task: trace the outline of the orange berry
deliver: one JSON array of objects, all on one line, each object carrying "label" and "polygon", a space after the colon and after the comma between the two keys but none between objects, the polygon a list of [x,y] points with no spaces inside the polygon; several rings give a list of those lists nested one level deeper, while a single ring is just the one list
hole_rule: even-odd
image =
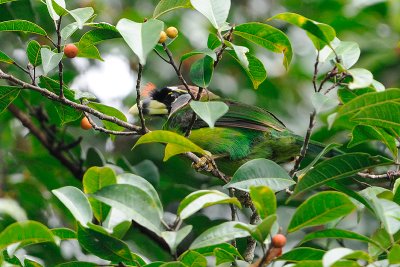
[{"label": "orange berry", "polygon": [[177,28],[173,27],[169,27],[166,29],[166,33],[169,38],[173,39],[177,37],[178,36],[178,32]]},{"label": "orange berry", "polygon": [[287,241],[286,237],[285,236],[281,234],[279,234],[275,235],[272,239],[272,245],[277,248],[281,248],[284,247]]},{"label": "orange berry", "polygon": [[164,43],[167,39],[167,34],[163,31],[160,32],[160,37],[158,43]]},{"label": "orange berry", "polygon": [[66,57],[70,58],[74,58],[78,55],[79,49],[73,44],[69,44],[65,45],[64,49],[64,53]]},{"label": "orange berry", "polygon": [[83,117],[81,121],[81,125],[80,123],[82,129],[87,130],[88,130],[92,128],[92,126],[89,121],[87,117]]}]

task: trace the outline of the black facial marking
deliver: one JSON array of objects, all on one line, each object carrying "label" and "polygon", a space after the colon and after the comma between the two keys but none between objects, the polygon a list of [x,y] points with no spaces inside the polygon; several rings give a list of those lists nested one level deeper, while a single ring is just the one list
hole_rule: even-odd
[{"label": "black facial marking", "polygon": [[155,90],[151,96],[152,98],[153,99],[166,105],[167,109],[170,110],[172,104],[182,93],[175,91],[167,87],[166,87],[164,88],[163,88]]}]

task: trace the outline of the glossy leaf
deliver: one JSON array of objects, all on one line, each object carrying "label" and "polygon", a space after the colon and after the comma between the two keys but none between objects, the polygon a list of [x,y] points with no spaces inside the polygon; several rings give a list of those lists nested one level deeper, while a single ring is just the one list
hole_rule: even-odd
[{"label": "glossy leaf", "polygon": [[319,193],[309,198],[300,205],[296,210],[289,224],[288,229],[289,232],[293,232],[303,228],[318,225],[324,224],[347,215],[353,211],[356,207],[346,195],[342,193],[336,192],[332,192],[328,191]]},{"label": "glossy leaf", "polygon": [[250,196],[254,206],[256,209],[261,219],[265,219],[267,217],[276,213],[277,205],[277,203],[274,191],[269,188],[270,187],[264,186],[253,186],[255,187],[250,187]]},{"label": "glossy leaf", "polygon": [[262,220],[259,224],[255,225],[247,224],[249,225],[239,224],[235,227],[248,231],[251,236],[256,240],[261,243],[264,243],[267,238],[269,235],[272,227],[276,221],[277,220],[277,216],[278,215],[274,214],[269,216]]},{"label": "glossy leaf", "polygon": [[371,72],[365,69],[355,68],[357,69],[352,69],[348,70],[348,73],[352,76],[353,80],[353,81],[349,83],[348,87],[351,89],[363,88],[367,87],[371,85],[373,81],[373,76]]},{"label": "glossy leaf", "polygon": [[225,263],[230,263],[235,262],[235,256],[224,250],[219,248],[215,248],[217,249],[214,249],[214,253],[216,258],[216,264],[217,266],[222,264]]},{"label": "glossy leaf", "polygon": [[293,54],[291,45],[289,40],[285,34],[281,31],[269,25],[261,23],[253,22],[237,25],[233,33],[244,38],[273,52],[278,53],[284,53],[284,65],[287,69],[292,59]]},{"label": "glossy leaf", "polygon": [[0,0],[0,4],[4,4],[9,2],[18,1],[16,0]]},{"label": "glossy leaf", "polygon": [[153,18],[156,18],[163,15],[164,14],[171,11],[182,8],[191,8],[191,5],[190,0],[161,0],[157,5],[153,13]]},{"label": "glossy leaf", "polygon": [[315,261],[320,260],[322,260],[323,256],[325,252],[324,250],[314,248],[306,247],[299,247],[291,250],[285,253],[281,256],[280,255],[279,260],[282,260],[290,262]]},{"label": "glossy leaf", "polygon": [[160,21],[155,19],[151,19],[144,23],[138,23],[131,21],[127,19],[121,19],[118,23],[116,27],[122,36],[125,41],[132,50],[138,57],[141,64],[145,65],[147,56],[157,44],[160,36],[160,33],[163,29],[164,23]]},{"label": "glossy leaf", "polygon": [[[372,262],[372,257],[365,252],[363,251],[354,251],[350,249],[346,248],[335,248],[326,252],[323,258],[323,263],[324,267],[336,266],[337,262],[343,259],[348,259],[363,260],[368,262]],[[353,265],[358,267],[358,264]],[[347,265],[343,265],[345,266],[349,266],[348,263]]]},{"label": "glossy leaf", "polygon": [[339,104],[337,100],[331,97],[325,95],[319,92],[317,92],[313,94],[311,98],[312,103],[317,113],[319,113],[324,110],[328,110],[333,108],[337,106]]},{"label": "glossy leaf", "polygon": [[86,22],[93,16],[94,12],[93,8],[91,7],[83,7],[85,8],[80,8],[72,10],[69,11],[69,13],[75,20],[79,29],[82,29],[83,26],[85,22]]},{"label": "glossy leaf", "polygon": [[79,49],[84,49],[91,46],[97,45],[102,42],[104,41],[121,37],[120,33],[115,29],[110,29],[96,28],[98,29],[94,29],[87,32],[83,35],[82,36],[78,44]]},{"label": "glossy leaf", "polygon": [[340,155],[324,161],[315,166],[303,176],[294,189],[294,194],[290,197],[292,198],[303,192],[307,191],[320,186],[328,182],[351,176],[368,168],[384,165],[392,164],[392,161],[380,156],[371,156],[365,153],[347,153],[349,154]]},{"label": "glossy leaf", "polygon": [[78,28],[78,24],[76,21],[65,26],[61,31],[61,36],[62,40],[66,41],[73,33],[75,33]]},{"label": "glossy leaf", "polygon": [[59,12],[64,12],[65,6],[66,8],[65,1],[63,0],[45,0],[50,17],[55,21],[59,19],[60,18],[59,13],[62,14]]},{"label": "glossy leaf", "polygon": [[198,252],[203,255],[206,256],[210,256],[214,255],[214,252],[216,248],[222,249],[225,251],[229,252],[229,253],[234,255],[238,258],[242,259],[242,257],[238,251],[235,247],[228,243],[220,243],[222,244],[218,244],[210,246],[199,248],[195,249],[194,251]]},{"label": "glossy leaf", "polygon": [[42,64],[41,51],[41,46],[37,41],[33,40],[32,40],[28,43],[27,50],[27,55],[30,63],[34,66],[38,66]]},{"label": "glossy leaf", "polygon": [[[98,103],[93,102],[89,102],[87,105],[92,108],[101,112],[107,115],[115,117],[121,120],[126,122],[127,120],[126,116],[120,111],[117,109],[113,107]],[[102,120],[102,122],[105,128],[110,130],[117,131],[123,131],[124,127],[118,125],[112,122],[104,120]],[[115,139],[115,136],[112,136],[112,139]]]},{"label": "glossy leaf", "polygon": [[305,236],[302,240],[301,243],[303,243],[307,242],[311,240],[324,238],[341,239],[346,239],[355,240],[363,242],[375,244],[379,246],[375,241],[363,235],[347,230],[339,229],[333,228],[335,229],[327,229],[310,233]]},{"label": "glossy leaf", "polygon": [[0,250],[4,249],[11,244],[20,243],[20,246],[23,246],[31,244],[47,242],[54,242],[54,237],[50,230],[45,226],[39,222],[31,221],[25,221],[23,222],[17,222],[10,225],[6,228],[0,233]]},{"label": "glossy leaf", "polygon": [[267,186],[275,192],[280,191],[289,187],[295,183],[290,177],[284,169],[277,164],[272,161],[265,159],[254,159],[244,164],[237,170],[229,183],[224,186],[227,187],[231,187],[246,191],[250,191],[249,190],[251,186],[255,186],[262,185]]},{"label": "glossy leaf", "polygon": [[99,232],[89,228],[85,228],[80,225],[78,227],[78,240],[81,246],[89,252],[103,259],[118,262],[132,262],[132,256],[130,251],[128,247],[124,242],[120,240],[105,234],[106,233]]},{"label": "glossy leaf", "polygon": [[400,230],[400,205],[392,201],[387,200],[376,197],[377,196],[371,197],[366,196],[371,202],[373,208],[375,212],[375,214],[382,223],[383,226],[389,234],[394,234]]},{"label": "glossy leaf", "polygon": [[213,66],[213,62],[214,62],[212,58],[208,56],[206,56],[203,58],[198,60],[194,63],[192,65],[190,71],[190,77],[193,83],[198,86],[204,88],[208,87],[208,86],[211,81],[214,67]]},{"label": "glossy leaf", "polygon": [[24,221],[28,219],[27,216],[26,212],[16,200],[8,198],[0,198],[0,214],[4,215],[8,215],[16,221]]},{"label": "glossy leaf", "polygon": [[[316,22],[298,14],[287,12],[281,13],[272,17],[271,19],[276,19],[283,20],[299,27],[316,37],[323,42],[328,45],[335,38],[336,34],[334,29],[328,25]],[[321,47],[316,46],[318,50]]]},{"label": "glossy leaf", "polygon": [[209,0],[192,0],[190,1],[193,7],[207,18],[214,27],[214,28],[219,29],[224,26],[226,25],[226,21],[228,16],[231,4],[231,0],[221,0],[217,1]]},{"label": "glossy leaf", "polygon": [[192,215],[201,209],[214,205],[219,204],[231,204],[235,205],[241,209],[241,204],[236,198],[232,198],[225,194],[219,191],[215,190],[199,190],[190,194],[182,200],[178,208],[177,214],[179,215],[181,219],[185,219]]},{"label": "glossy leaf", "polygon": [[79,223],[85,226],[92,221],[93,216],[93,212],[88,199],[78,188],[70,186],[66,186],[52,191],[52,192],[68,209]]},{"label": "glossy leaf", "polygon": [[73,262],[68,262],[56,265],[56,267],[97,267],[98,265],[99,264],[89,262],[75,261],[71,261]]},{"label": "glossy leaf", "polygon": [[4,53],[5,52],[0,51],[0,62],[8,63],[9,64],[13,64],[14,62],[14,60],[9,57],[9,56]]},{"label": "glossy leaf", "polygon": [[10,86],[0,86],[0,114],[5,111],[10,104],[17,98],[21,90],[21,88],[20,87]]},{"label": "glossy leaf", "polygon": [[123,212],[134,221],[158,235],[160,235],[163,228],[161,222],[160,212],[162,215],[162,211],[158,210],[157,205],[157,200],[153,199],[147,192],[138,187],[127,184],[119,184],[115,185],[111,185],[103,188],[95,193],[93,197],[110,206]]},{"label": "glossy leaf", "polygon": [[187,251],[180,255],[178,259],[180,261],[189,267],[207,267],[207,259],[201,254],[195,251],[191,250],[187,250]]},{"label": "glossy leaf", "polygon": [[[90,167],[85,173],[83,177],[83,189],[86,194],[92,194],[96,192],[102,188],[117,183],[116,177],[114,172],[111,168],[107,167]],[[109,206],[99,202],[99,201],[90,197],[89,200],[93,210],[94,215],[99,222],[103,222],[110,210]]]},{"label": "glossy leaf", "polygon": [[[210,228],[204,232],[194,240],[189,249],[193,249],[210,246],[222,243],[238,238],[249,236],[249,233],[245,230],[237,228],[236,225],[240,225],[241,223],[235,222],[226,222]],[[243,225],[245,226],[245,224],[241,224]]]},{"label": "glossy leaf", "polygon": [[358,44],[355,42],[351,42],[341,41],[338,39],[334,39],[338,42],[332,41],[331,45],[335,51],[335,54],[330,47],[326,47],[320,51],[319,61],[324,62],[334,60],[336,59],[336,56],[338,56],[340,60],[340,64],[347,69],[351,68],[358,60],[360,56],[361,51]]},{"label": "glossy leaf", "polygon": [[10,21],[6,21],[0,22],[0,31],[11,31],[24,32],[36,34],[46,36],[47,34],[45,30],[39,26],[29,21],[21,20],[8,20]]},{"label": "glossy leaf", "polygon": [[395,244],[391,249],[389,255],[388,254],[388,259],[390,264],[400,264],[400,246],[399,244]]},{"label": "glossy leaf", "polygon": [[49,49],[47,48],[41,48],[41,55],[43,67],[44,75],[46,75],[52,70],[57,67],[60,62],[62,59],[64,54],[63,52],[59,53],[55,53]]},{"label": "glossy leaf", "polygon": [[221,45],[221,41],[216,34],[212,33],[209,33],[209,35],[207,41],[207,47],[212,50],[213,50],[220,46]]},{"label": "glossy leaf", "polygon": [[371,107],[367,107],[362,110],[352,117],[352,119],[359,123],[371,125],[380,127],[389,128],[400,129],[400,118],[397,116],[400,115],[400,102],[388,102],[388,103]]},{"label": "glossy leaf", "polygon": [[175,254],[178,246],[183,240],[191,231],[193,227],[190,225],[188,225],[182,228],[177,231],[165,231],[161,232],[161,237],[163,238],[170,248],[172,254]]},{"label": "glossy leaf", "polygon": [[61,240],[76,239],[77,237],[77,236],[76,232],[70,229],[66,228],[53,228],[55,229],[51,229],[52,234],[57,237],[61,239]]},{"label": "glossy leaf", "polygon": [[267,76],[267,72],[266,71],[263,63],[256,57],[250,53],[247,53],[246,56],[249,64],[248,64],[247,68],[241,64],[240,64],[241,62],[237,56],[236,54],[231,51],[228,51],[228,54],[232,56],[242,67],[245,72],[250,79],[253,85],[254,89],[258,89],[259,85],[263,82],[264,82]]},{"label": "glossy leaf", "polygon": [[190,106],[197,115],[204,121],[208,124],[210,128],[214,128],[215,122],[221,117],[228,112],[229,108],[225,103],[217,101],[209,101],[205,102],[197,101],[190,101]]},{"label": "glossy leaf", "polygon": [[195,50],[185,54],[181,57],[180,61],[182,62],[189,58],[193,56],[200,55],[205,55],[211,57],[214,61],[217,60],[216,55],[216,53],[212,50],[208,48],[204,48],[206,49]]},{"label": "glossy leaf", "polygon": [[[183,147],[185,152],[193,152],[198,153],[203,155],[207,154],[207,152],[192,142],[188,139],[176,133],[168,131],[161,130],[157,130],[146,134],[139,138],[134,147],[141,144],[158,142],[177,145]],[[170,153],[167,158],[163,158],[166,160],[172,156],[174,156]],[[179,153],[183,153],[183,151],[179,151]]]}]

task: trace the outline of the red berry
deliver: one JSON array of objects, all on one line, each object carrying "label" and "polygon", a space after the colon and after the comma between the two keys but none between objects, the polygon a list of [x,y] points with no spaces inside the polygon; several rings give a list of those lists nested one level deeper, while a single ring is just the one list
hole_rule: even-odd
[{"label": "red berry", "polygon": [[64,49],[64,53],[66,57],[70,58],[74,58],[78,55],[79,49],[73,44],[69,44],[65,45]]},{"label": "red berry", "polygon": [[87,130],[88,130],[92,128],[92,126],[89,121],[87,117],[83,117],[81,121],[81,125],[80,123],[82,129]]},{"label": "red berry", "polygon": [[272,245],[277,248],[281,248],[284,247],[287,241],[286,237],[285,236],[281,234],[279,234],[275,235],[272,239]]}]

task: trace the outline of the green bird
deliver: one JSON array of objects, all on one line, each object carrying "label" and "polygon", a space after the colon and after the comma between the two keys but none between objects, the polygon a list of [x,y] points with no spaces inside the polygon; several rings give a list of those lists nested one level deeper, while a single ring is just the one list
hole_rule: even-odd
[{"label": "green bird", "polygon": [[[143,114],[152,116],[157,115],[164,115],[168,117],[163,129],[173,131],[183,135],[187,132],[189,127],[193,125],[188,138],[193,142],[211,153],[220,170],[231,176],[242,164],[252,159],[263,158],[271,160],[279,164],[291,161],[299,154],[304,138],[295,134],[286,128],[283,122],[270,112],[261,108],[231,100],[221,98],[207,89],[202,90],[199,101],[220,101],[225,103],[230,109],[216,121],[214,128],[210,128],[204,121],[197,117],[193,124],[193,112],[188,104],[192,99],[184,86],[172,86],[159,89],[153,84],[149,83],[143,88],[142,93],[143,100],[141,101]],[[312,143],[309,147],[309,151],[320,152],[323,148],[323,144]],[[200,88],[193,86],[189,86],[192,95],[197,96]],[[128,112],[137,116],[138,108],[135,104]]]}]

